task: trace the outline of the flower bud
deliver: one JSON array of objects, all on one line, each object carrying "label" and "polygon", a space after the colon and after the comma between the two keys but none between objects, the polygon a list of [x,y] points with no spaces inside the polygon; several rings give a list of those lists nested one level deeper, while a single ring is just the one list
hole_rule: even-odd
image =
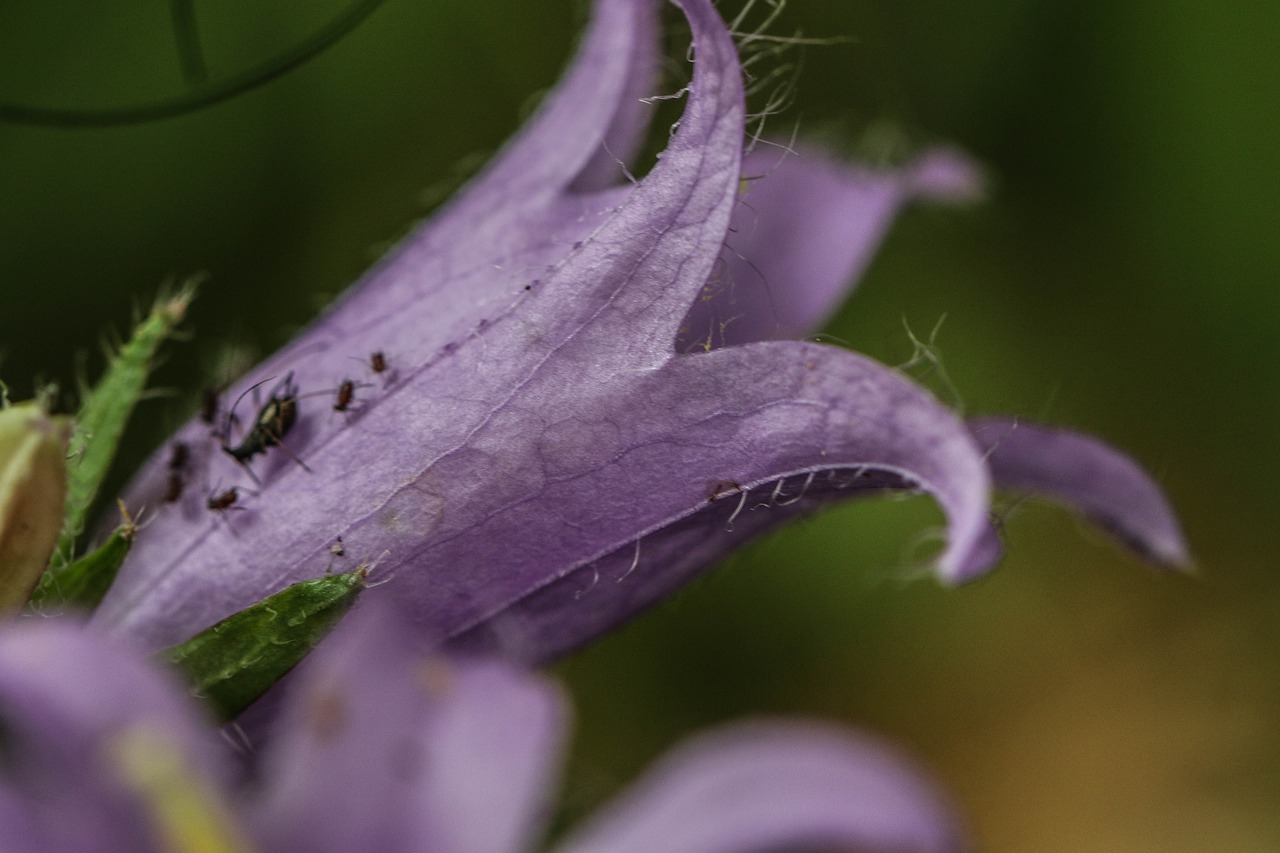
[{"label": "flower bud", "polygon": [[67,480],[65,455],[71,431],[69,418],[49,415],[41,403],[27,402],[0,410],[0,613],[17,611],[25,604],[48,562],[62,527]]}]

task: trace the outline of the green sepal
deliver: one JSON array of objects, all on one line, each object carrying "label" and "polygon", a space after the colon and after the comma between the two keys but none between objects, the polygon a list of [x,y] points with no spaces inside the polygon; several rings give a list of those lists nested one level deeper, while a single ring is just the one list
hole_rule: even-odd
[{"label": "green sepal", "polygon": [[105,373],[95,386],[85,390],[71,442],[68,459],[69,476],[63,526],[51,564],[54,569],[66,565],[72,561],[76,541],[84,527],[85,520],[118,448],[128,418],[146,390],[146,382],[159,347],[174,331],[194,297],[197,281],[189,280],[173,295],[159,298],[146,318],[137,326],[131,339],[109,356]]},{"label": "green sepal", "polygon": [[159,652],[157,656],[177,666],[187,678],[195,695],[206,700],[220,721],[230,721],[303,659],[350,608],[363,588],[368,568],[362,567],[350,572],[297,583],[214,625],[184,643]]},{"label": "green sepal", "polygon": [[108,591],[132,545],[138,528],[120,503],[120,510],[124,521],[111,534],[103,545],[66,565],[46,571],[31,598],[31,606],[38,610],[46,610],[67,606],[92,610],[99,604]]}]

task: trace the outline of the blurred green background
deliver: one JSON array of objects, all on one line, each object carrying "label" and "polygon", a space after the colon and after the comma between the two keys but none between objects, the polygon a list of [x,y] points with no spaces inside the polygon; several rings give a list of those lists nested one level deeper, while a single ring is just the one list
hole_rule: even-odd
[{"label": "blurred green background", "polygon": [[[889,121],[915,139],[953,139],[990,167],[993,199],[974,211],[913,210],[899,224],[831,334],[893,365],[912,355],[903,320],[919,335],[947,316],[937,341],[966,412],[1012,412],[1091,430],[1129,449],[1158,475],[1182,514],[1201,572],[1193,578],[1157,576],[1055,509],[1027,504],[1008,519],[1009,557],[988,580],[950,592],[905,570],[916,533],[940,520],[927,501],[891,501],[840,509],[760,543],[627,629],[561,665],[581,718],[565,791],[571,812],[590,808],[683,734],[739,715],[800,712],[845,720],[891,736],[933,767],[968,812],[983,848],[996,851],[1280,850],[1280,592],[1277,476],[1280,163],[1274,125],[1280,113],[1280,5],[1178,0],[978,0],[974,2],[793,0],[773,33],[851,37],[845,44],[805,49],[796,105],[779,124],[857,140]],[[563,66],[586,13],[579,0],[392,0],[315,62],[247,95],[180,118],[105,130],[0,126],[0,372],[19,398],[42,376],[70,385],[81,353],[96,371],[102,331],[127,327],[131,303],[146,304],[164,279],[206,269],[212,276],[191,316],[196,339],[173,348],[159,379],[180,395],[144,406],[127,459],[134,464],[184,415],[179,398],[196,390],[220,348],[233,341],[271,352],[517,127]],[[0,5],[0,102],[96,108],[174,97],[184,86],[164,4],[49,4],[12,0]],[[343,2],[251,3],[195,4],[211,77],[220,80],[288,49],[342,10]]]}]

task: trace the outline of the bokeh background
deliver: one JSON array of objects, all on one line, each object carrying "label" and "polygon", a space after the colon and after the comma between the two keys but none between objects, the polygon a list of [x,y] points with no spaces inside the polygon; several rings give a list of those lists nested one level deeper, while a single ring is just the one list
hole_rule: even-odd
[{"label": "bokeh background", "polygon": [[[848,38],[803,50],[796,104],[773,127],[821,134],[846,150],[872,150],[880,139],[954,140],[982,160],[992,176],[990,202],[965,212],[916,209],[904,216],[829,335],[895,365],[914,353],[903,322],[923,338],[946,315],[936,341],[955,394],[935,374],[921,376],[971,413],[1011,412],[1091,430],[1129,449],[1158,475],[1181,513],[1200,567],[1195,578],[1156,575],[1056,509],[1024,504],[1008,514],[1008,558],[989,579],[951,591],[911,571],[917,534],[940,520],[925,500],[887,501],[839,509],[759,543],[630,627],[559,666],[579,710],[578,734],[565,785],[569,813],[597,804],[675,740],[699,728],[744,715],[808,713],[871,728],[901,742],[949,785],[988,851],[1280,850],[1280,500],[1277,496],[1280,271],[1279,5],[1182,0],[973,0],[793,0],[772,32]],[[110,129],[52,129],[0,124],[0,374],[20,398],[42,377],[71,385],[83,356],[94,373],[103,330],[121,330],[164,280],[205,269],[211,276],[191,314],[192,341],[173,347],[158,380],[175,393],[141,408],[124,466],[135,464],[176,423],[228,344],[271,352],[515,130],[564,65],[586,13],[581,0],[389,0],[364,23],[310,64],[246,95],[182,117]],[[0,102],[96,109],[177,97],[184,86],[167,9],[156,3],[51,4],[13,0],[0,4]],[[195,3],[211,79],[224,79],[299,44],[345,7],[335,0],[305,3]]]}]

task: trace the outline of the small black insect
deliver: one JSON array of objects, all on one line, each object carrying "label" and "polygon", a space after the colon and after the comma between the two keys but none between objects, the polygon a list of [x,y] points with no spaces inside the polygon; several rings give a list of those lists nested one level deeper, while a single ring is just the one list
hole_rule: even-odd
[{"label": "small black insect", "polygon": [[202,394],[202,400],[200,412],[200,419],[205,423],[211,425],[215,423],[219,407],[219,393],[217,389],[211,387],[205,389]]},{"label": "small black insect", "polygon": [[[296,423],[299,389],[293,382],[293,373],[289,372],[273,389],[266,403],[260,408],[248,433],[238,445],[222,444],[221,448],[247,470],[256,482],[258,478],[248,466],[248,462],[255,456],[266,452],[270,447],[279,446],[288,451],[281,442],[283,438]],[[311,470],[299,459],[290,452],[291,458],[307,471]],[[235,405],[228,416],[228,434],[234,417]],[[259,382],[243,393],[248,393],[264,383]]]},{"label": "small black insect", "polygon": [[170,448],[171,451],[168,463],[168,468],[172,471],[180,471],[185,468],[189,459],[189,448],[184,442],[174,442]]},{"label": "small black insect", "polygon": [[237,503],[239,496],[238,491],[236,487],[232,487],[221,493],[216,494],[208,498],[206,502],[208,509],[219,512],[227,510]]},{"label": "small black insect", "polygon": [[181,473],[179,470],[170,470],[167,480],[166,489],[162,499],[166,503],[175,503],[180,499],[185,486],[185,482]]},{"label": "small black insect", "polygon": [[375,351],[370,356],[370,369],[376,374],[382,374],[388,370],[389,366],[383,351]]},{"label": "small black insect", "polygon": [[347,411],[353,399],[356,386],[352,380],[346,379],[340,385],[336,393],[336,398],[332,408],[336,411],[343,412]]},{"label": "small black insect", "polygon": [[[369,384],[345,378],[335,390],[319,392],[314,392],[314,394],[334,394],[333,410],[344,413],[352,410],[352,404],[356,402],[355,394],[359,389],[373,387]],[[304,394],[298,399],[304,399],[312,394]]]}]

